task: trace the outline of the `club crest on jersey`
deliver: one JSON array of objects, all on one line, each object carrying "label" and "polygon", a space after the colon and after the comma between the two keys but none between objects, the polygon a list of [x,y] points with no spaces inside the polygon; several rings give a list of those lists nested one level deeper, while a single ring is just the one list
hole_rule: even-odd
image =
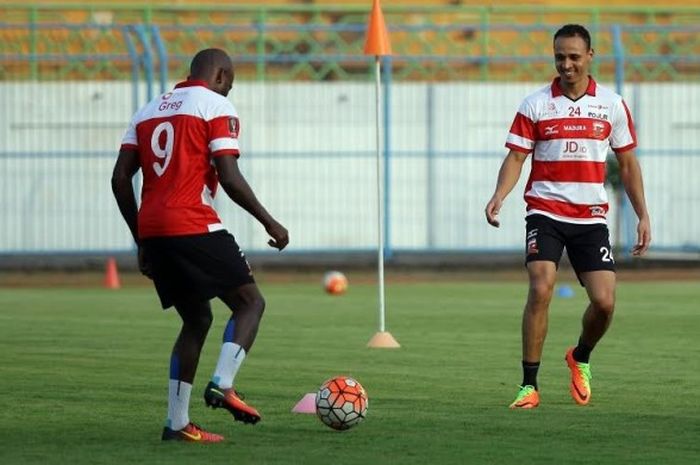
[{"label": "club crest on jersey", "polygon": [[605,125],[601,123],[597,122],[593,122],[593,135],[596,139],[600,139],[604,138],[605,129]]},{"label": "club crest on jersey", "polygon": [[605,210],[603,207],[596,205],[592,206],[590,206],[589,209],[591,216],[594,216],[605,217]]},{"label": "club crest on jersey", "polygon": [[240,125],[239,120],[237,117],[233,117],[229,118],[229,130],[232,138],[238,138],[240,129]]}]

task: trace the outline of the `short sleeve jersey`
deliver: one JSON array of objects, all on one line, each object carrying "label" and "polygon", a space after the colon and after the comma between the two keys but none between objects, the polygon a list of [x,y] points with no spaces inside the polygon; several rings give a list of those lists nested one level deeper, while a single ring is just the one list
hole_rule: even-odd
[{"label": "short sleeve jersey", "polygon": [[599,85],[591,78],[585,94],[575,102],[562,94],[559,85],[559,77],[553,83],[528,96],[522,103],[516,115],[507,138],[506,147],[525,154],[533,153],[531,171],[525,190],[524,198],[527,204],[527,215],[541,214],[560,221],[585,224],[605,223],[608,210],[608,201],[604,185],[606,177],[606,160],[609,149],[619,153],[631,150],[637,146],[635,129],[630,113],[621,96],[606,87]]},{"label": "short sleeve jersey", "polygon": [[138,153],[143,176],[143,186],[138,218],[138,233],[140,238],[201,234],[224,229],[218,215],[211,204],[217,189],[218,181],[213,161],[214,157],[225,156],[239,156],[238,132],[239,122],[235,108],[227,98],[207,88],[205,82],[192,80],[179,83],[173,90],[154,99],[135,114],[122,141],[122,148],[135,149]]}]

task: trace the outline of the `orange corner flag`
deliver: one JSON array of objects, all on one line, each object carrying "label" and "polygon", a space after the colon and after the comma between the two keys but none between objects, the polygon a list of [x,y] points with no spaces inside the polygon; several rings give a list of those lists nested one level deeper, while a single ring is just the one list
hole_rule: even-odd
[{"label": "orange corner flag", "polygon": [[388,32],[381,8],[379,0],[373,0],[373,4],[368,23],[366,40],[364,48],[364,54],[368,55],[383,56],[392,54]]}]

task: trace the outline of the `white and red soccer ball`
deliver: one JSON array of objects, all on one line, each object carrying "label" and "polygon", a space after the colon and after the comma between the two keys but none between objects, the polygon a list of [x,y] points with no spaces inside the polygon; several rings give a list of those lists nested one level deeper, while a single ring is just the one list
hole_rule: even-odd
[{"label": "white and red soccer ball", "polygon": [[343,431],[357,425],[366,417],[368,405],[368,398],[365,390],[359,382],[349,376],[338,376],[328,380],[321,385],[316,395],[315,401],[316,405],[316,414],[323,423],[333,429]]},{"label": "white and red soccer ball", "polygon": [[323,282],[323,286],[325,291],[330,294],[334,295],[338,295],[342,294],[347,291],[348,285],[348,281],[346,277],[342,272],[338,271],[329,271],[324,275]]}]

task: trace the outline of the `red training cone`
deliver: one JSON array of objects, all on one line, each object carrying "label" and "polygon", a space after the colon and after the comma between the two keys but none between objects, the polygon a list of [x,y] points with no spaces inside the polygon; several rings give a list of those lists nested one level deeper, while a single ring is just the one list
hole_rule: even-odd
[{"label": "red training cone", "polygon": [[117,264],[115,258],[111,257],[107,260],[106,264],[104,282],[104,287],[108,289],[118,289],[121,287],[120,280],[118,275]]}]

